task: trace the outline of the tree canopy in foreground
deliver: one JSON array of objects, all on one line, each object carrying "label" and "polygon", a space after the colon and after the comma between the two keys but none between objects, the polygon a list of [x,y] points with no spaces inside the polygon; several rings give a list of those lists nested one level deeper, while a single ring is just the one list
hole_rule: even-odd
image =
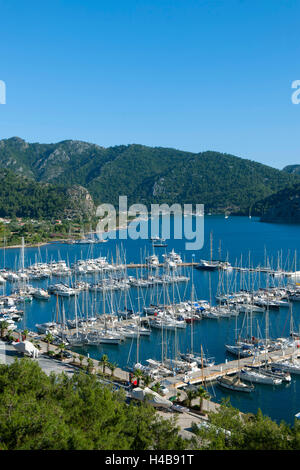
[{"label": "tree canopy in foreground", "polygon": [[36,362],[24,358],[9,365],[0,365],[0,449],[70,450],[74,449],[123,450],[170,449],[184,449],[187,445],[178,434],[178,429],[173,421],[162,419],[149,404],[126,404],[124,392],[112,392],[109,387],[101,385],[95,376],[82,373],[77,373],[70,377],[65,374],[47,376]]},{"label": "tree canopy in foreground", "polygon": [[202,449],[219,450],[300,450],[300,422],[296,420],[294,426],[292,427],[282,421],[279,425],[270,418],[263,415],[260,408],[256,415],[252,414],[241,414],[239,410],[231,406],[228,400],[223,400],[218,412],[209,414],[209,426],[198,428],[195,424],[193,428],[195,433],[200,439]]},{"label": "tree canopy in foreground", "polygon": [[296,421],[294,426],[290,427],[285,423],[278,424],[258,411],[257,415],[242,414],[227,402],[223,403],[217,412],[209,414],[209,424],[199,430],[195,424],[193,428],[195,438],[191,440],[182,439],[175,421],[163,419],[149,403],[127,403],[125,393],[121,391],[112,391],[110,386],[100,384],[95,375],[80,372],[70,376],[64,374],[47,376],[41,369],[36,361],[24,358],[9,365],[0,364],[0,450],[83,450],[167,450],[204,449],[222,450],[226,449],[239,450],[300,450],[300,423]]}]

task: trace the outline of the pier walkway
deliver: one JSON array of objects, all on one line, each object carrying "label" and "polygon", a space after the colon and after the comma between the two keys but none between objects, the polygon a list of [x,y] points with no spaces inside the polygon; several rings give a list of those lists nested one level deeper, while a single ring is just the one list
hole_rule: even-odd
[{"label": "pier walkway", "polygon": [[[221,265],[215,270],[221,269],[219,270],[231,270],[253,272],[269,273],[269,274],[277,276],[300,277],[300,271],[287,271],[272,269],[268,267],[259,266],[255,267],[247,267],[233,266],[225,267]],[[124,264],[125,269],[145,269],[149,268],[149,265],[145,263],[132,263]],[[176,264],[178,268],[183,267],[197,267],[199,264],[199,262],[184,262]],[[161,268],[165,266],[164,263],[160,263],[156,266]],[[155,269],[155,267],[150,266],[150,269]],[[205,268],[199,269],[205,271]]]},{"label": "pier walkway", "polygon": [[[252,356],[238,360],[234,360],[212,366],[213,367],[204,368],[199,371],[185,375],[183,374],[167,377],[165,379],[173,388],[181,388],[191,384],[206,384],[210,382],[216,381],[216,379],[225,375],[237,373],[239,369],[248,365],[255,366],[259,366],[265,363],[266,357],[265,352],[260,355],[255,357]],[[300,357],[300,349],[295,351],[292,347],[282,351],[275,351],[267,354],[267,363],[269,364],[291,358],[292,356],[296,357]]]}]

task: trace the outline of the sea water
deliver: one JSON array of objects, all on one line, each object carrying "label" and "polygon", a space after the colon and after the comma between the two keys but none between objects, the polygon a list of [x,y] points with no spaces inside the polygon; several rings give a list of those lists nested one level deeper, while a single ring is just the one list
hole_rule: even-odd
[{"label": "sea water", "polygon": [[[210,259],[211,239],[214,259],[228,260],[232,265],[255,266],[268,264],[275,269],[279,266],[286,270],[300,269],[295,252],[299,249],[300,226],[262,223],[256,218],[240,217],[206,216],[204,226],[204,247],[196,251],[185,250],[186,239],[176,240],[171,225],[171,235],[166,248],[154,248],[162,263],[162,255],[174,249],[186,262]],[[157,302],[162,303],[164,294],[170,303],[191,299],[191,279],[194,278],[194,299],[205,299],[215,304],[215,294],[247,288],[277,284],[281,281],[261,273],[250,274],[246,272],[241,274],[234,270],[219,273],[215,272],[199,271],[190,267],[182,267],[180,273],[190,277],[190,281],[169,285],[163,294],[163,287],[132,288],[127,291],[127,305],[137,311],[138,305],[142,306]],[[238,318],[204,319],[176,332],[169,331],[164,333],[164,352],[171,359],[179,352],[185,352],[191,349],[191,333],[193,333],[193,350],[200,353],[202,345],[205,354],[215,357],[217,364],[234,358],[226,353],[224,344],[233,344],[238,332],[244,332],[249,322],[241,313]],[[153,254],[153,248],[150,240],[119,240],[117,235],[116,239],[111,239],[106,243],[87,245],[71,245],[60,243],[54,243],[35,248],[25,248],[25,266],[35,262],[48,262],[61,259],[66,260],[70,265],[79,259],[107,256],[109,262],[142,263],[146,255]],[[278,421],[283,420],[293,424],[295,414],[300,411],[300,378],[292,375],[292,383],[278,386],[255,385],[255,390],[251,395],[225,391],[216,386],[208,388],[213,400],[220,402],[223,397],[230,396],[231,403],[242,411],[256,413],[259,407],[265,414]],[[79,353],[87,354],[99,360],[104,353],[108,355],[110,361],[123,368],[132,366],[137,360],[137,339],[128,339],[119,345],[106,345],[92,346],[73,349]],[[21,306],[25,313],[19,328],[35,329],[35,324],[55,320],[57,312],[55,295],[48,301],[40,301],[34,300]],[[269,311],[269,337],[274,338],[289,335],[290,321],[290,309],[283,308]],[[149,358],[160,360],[162,353],[161,331],[153,329],[150,337],[140,337],[139,361],[143,362]],[[101,293],[78,294],[78,314],[83,316],[103,313],[103,298]],[[0,266],[13,269],[20,268],[21,254],[19,249],[1,249],[0,254]],[[116,292],[111,295],[106,293],[105,313],[124,309],[124,293]],[[256,336],[265,336],[265,315],[261,313],[253,314],[252,332]],[[33,285],[47,288],[49,284],[74,281],[74,278],[54,278],[38,281],[29,281]],[[74,318],[74,298],[61,298],[59,308],[63,303],[67,318]],[[300,305],[294,302],[293,307],[294,329],[299,330]],[[81,276],[76,279],[94,282],[101,277],[98,273],[86,276]],[[127,273],[133,276],[146,275],[146,269],[139,270],[128,268]],[[9,282],[4,289],[8,294],[12,287]],[[172,222],[177,223],[175,216]]]}]

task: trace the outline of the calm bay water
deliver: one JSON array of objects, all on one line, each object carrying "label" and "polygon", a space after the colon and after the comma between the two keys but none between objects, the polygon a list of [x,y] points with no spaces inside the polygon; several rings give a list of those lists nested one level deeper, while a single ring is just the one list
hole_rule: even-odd
[{"label": "calm bay water", "polygon": [[[202,249],[194,252],[185,250],[185,240],[174,240],[172,231],[167,248],[155,248],[162,262],[162,254],[173,249],[187,261],[205,259],[210,258],[210,234],[212,231],[214,259],[227,259],[233,264],[238,264],[242,261],[243,266],[252,266],[263,265],[267,262],[276,269],[279,261],[284,269],[295,269],[295,251],[299,248],[300,226],[260,223],[256,218],[212,216],[205,216],[205,242]],[[25,265],[38,261],[65,259],[71,264],[76,260],[101,256],[105,256],[114,261],[121,257],[122,261],[137,263],[148,254],[152,254],[152,247],[148,240],[121,240],[115,239],[104,244],[90,245],[71,245],[56,243],[38,248],[25,248]],[[256,385],[255,392],[246,396],[232,392],[224,392],[216,386],[209,389],[216,401],[220,401],[223,396],[230,396],[232,405],[244,411],[256,412],[259,406],[265,414],[279,421],[283,419],[292,424],[296,413],[300,411],[300,377],[293,376],[292,383],[275,387]],[[224,344],[233,342],[237,331],[242,328],[243,314],[236,318],[214,320],[205,319],[194,324],[193,331],[194,351],[200,352],[201,344],[207,355],[215,357],[217,363],[232,358],[226,355]],[[195,297],[214,301],[214,297],[218,290],[230,291],[235,289],[263,286],[274,281],[262,274],[251,276],[247,273],[243,275],[233,272],[224,273],[220,279],[218,272],[209,273],[193,270]],[[83,348],[84,352],[97,359],[104,353],[108,354],[109,360],[124,368],[136,362],[136,340],[128,340],[119,345],[105,345]],[[52,296],[48,302],[36,301],[24,304],[25,313],[21,328],[35,329],[35,324],[55,319],[56,299]],[[155,329],[149,338],[140,338],[139,359],[141,363],[149,358],[161,359],[161,333]],[[174,357],[175,351],[187,351],[191,344],[191,328],[188,324],[186,330],[177,333],[167,332],[167,357]],[[141,305],[163,300],[162,288],[133,289],[129,291],[128,300],[136,310],[139,303]],[[278,311],[270,311],[270,337],[288,336],[290,318],[288,309],[283,308]],[[88,295],[80,294],[78,299],[79,311],[83,316],[87,311],[90,316],[103,311],[103,301],[101,293],[89,293]],[[169,302],[190,299],[191,294],[191,282],[168,287]],[[0,266],[19,268],[20,250],[14,249],[0,250]],[[105,311],[124,307],[124,294],[115,293],[112,300],[107,295]],[[265,335],[265,314],[255,314],[253,321],[253,331],[255,335]],[[74,317],[74,299],[62,299],[68,319]],[[293,310],[295,328],[299,328],[300,305],[294,303]],[[46,286],[50,283],[60,282],[59,277],[43,281],[31,281],[32,285]],[[92,282],[98,279],[98,274],[80,278]],[[191,268],[183,268],[182,273],[192,277]],[[134,269],[128,269],[128,275],[142,274]],[[299,265],[296,257],[297,270]]]}]

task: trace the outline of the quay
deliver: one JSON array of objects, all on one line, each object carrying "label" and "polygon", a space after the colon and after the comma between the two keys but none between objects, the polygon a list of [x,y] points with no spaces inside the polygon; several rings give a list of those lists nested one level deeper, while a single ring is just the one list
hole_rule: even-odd
[{"label": "quay", "polygon": [[[187,375],[181,374],[162,378],[158,381],[169,390],[165,397],[169,399],[180,393],[181,399],[185,399],[186,393],[182,388],[192,384],[207,385],[214,382],[219,377],[229,374],[236,373],[241,368],[247,365],[258,366],[264,363],[267,355],[263,353],[258,356],[229,361],[209,368],[204,368],[196,372]],[[55,346],[46,342],[45,338],[30,332],[27,338],[40,345],[40,356],[36,359],[46,374],[63,372],[68,375],[72,375],[77,370],[82,368],[78,361],[79,355],[71,350],[65,350],[72,354],[72,359],[67,359],[61,360],[49,357],[47,353],[48,348],[54,352],[58,352],[60,346]],[[183,437],[190,438],[193,436],[192,427],[193,423],[200,424],[208,420],[207,412],[212,411],[217,411],[220,405],[209,398],[204,400],[203,407],[206,414],[202,415],[188,408],[183,408],[183,412],[179,413],[171,408],[163,410],[158,408],[157,412],[164,418],[177,417],[178,423],[180,429],[180,433]],[[132,399],[129,384],[129,372],[117,367],[114,371],[114,375],[104,377],[100,373],[99,381],[113,386],[115,390],[121,388],[125,390],[128,399]],[[300,349],[288,348],[289,349],[268,353],[266,362],[269,363],[285,360],[292,357],[300,357]],[[12,363],[15,357],[20,356],[14,349],[12,345],[6,344],[0,341],[0,363]],[[98,374],[101,370],[101,362],[83,355],[83,359],[82,363],[87,364],[90,359],[93,366],[93,373]],[[14,332],[13,336],[18,337],[17,332]],[[193,403],[197,403],[196,398]]]},{"label": "quay", "polygon": [[[235,266],[223,267],[221,263],[217,269],[224,270],[231,270],[253,272],[270,273],[268,274],[278,276],[276,275],[291,277],[300,277],[300,271],[287,271],[275,270],[268,267],[256,266],[258,267],[245,267]],[[124,264],[125,269],[146,269],[150,266],[146,263],[132,263]],[[197,267],[199,264],[199,262],[187,262],[177,263],[177,268],[184,267]],[[156,267],[164,268],[164,263],[159,263]],[[205,271],[204,267],[202,270]]]},{"label": "quay", "polygon": [[[128,263],[130,264],[126,264],[125,266],[126,270],[127,268],[144,269],[149,268],[149,265],[145,263]],[[194,267],[198,265],[200,263],[194,262],[182,262],[184,263],[179,263],[176,265],[180,268],[181,267],[189,267],[193,266]],[[160,263],[155,267],[164,267],[164,263]]]},{"label": "quay", "polygon": [[[188,409],[181,413],[168,409],[157,409],[158,414],[165,419],[177,419],[177,424],[179,427],[179,433],[183,438],[190,439],[195,436],[191,429],[193,424],[200,424],[208,420],[207,416],[200,415]],[[44,372],[48,375],[52,373],[59,374],[64,373],[70,378],[79,368],[79,362],[75,363],[68,360],[61,361],[50,357],[46,355],[46,343],[39,341],[41,348],[40,354],[38,358],[34,359],[39,365]],[[114,372],[114,376],[105,380],[102,376],[99,380],[101,382],[114,385],[117,388],[124,388],[127,398],[131,397],[127,387],[121,384],[129,380],[128,372],[124,372],[118,368]],[[12,345],[6,344],[0,338],[0,364],[12,364],[15,359],[20,357],[20,353],[15,350]],[[203,409],[209,411],[217,411],[219,404],[204,398]],[[98,361],[92,359],[94,366],[94,373],[102,372]],[[50,350],[57,351],[57,347],[50,345]],[[113,380],[120,379],[121,383]],[[31,340],[36,339],[29,335]],[[87,357],[84,359],[86,364]],[[193,400],[195,404],[197,400]]]},{"label": "quay", "polygon": [[[180,389],[189,385],[202,385],[204,386],[214,382],[219,378],[227,374],[232,374],[236,373],[242,368],[248,365],[258,367],[264,364],[270,364],[289,359],[293,357],[297,358],[300,357],[300,349],[288,348],[287,349],[274,351],[273,352],[263,353],[257,356],[249,356],[249,357],[231,360],[223,363],[217,364],[211,367],[202,368],[197,371],[187,374],[181,373],[160,378],[158,381],[166,385],[172,395],[176,389]],[[114,373],[116,378],[125,381],[129,381],[129,372],[118,367],[117,367]],[[41,346],[41,350],[45,353],[46,345],[46,341],[40,338],[33,338],[31,339],[38,339]],[[50,345],[50,349],[57,351],[57,347]],[[92,359],[96,369],[97,367],[98,361]],[[68,352],[74,355],[74,351],[70,350]],[[126,324],[127,320],[123,320],[122,323]]]},{"label": "quay", "polygon": [[199,371],[186,375],[180,374],[174,376],[166,377],[166,381],[174,388],[179,389],[188,385],[197,385],[195,384],[203,385],[214,382],[219,378],[227,374],[233,374],[238,372],[238,370],[248,365],[254,366],[258,367],[266,363],[269,364],[282,361],[293,357],[297,358],[300,357],[300,350],[297,351],[293,348],[287,348],[286,350],[270,352],[267,355],[267,360],[265,352],[255,357],[251,356],[238,360],[234,360],[215,365],[211,367],[204,368]]}]

